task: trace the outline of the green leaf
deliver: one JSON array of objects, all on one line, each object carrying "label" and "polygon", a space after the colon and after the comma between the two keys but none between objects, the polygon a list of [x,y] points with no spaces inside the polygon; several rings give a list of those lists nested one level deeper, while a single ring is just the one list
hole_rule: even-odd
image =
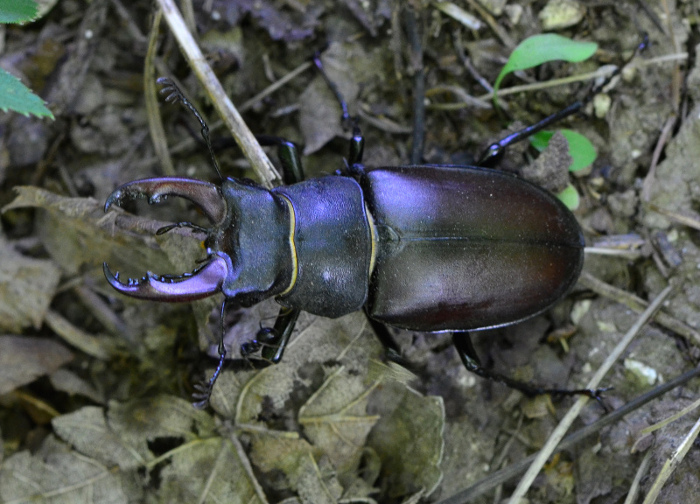
[{"label": "green leaf", "polygon": [[37,3],[33,0],[0,0],[0,23],[12,23],[14,24],[32,21],[37,18],[38,12]]},{"label": "green leaf", "polygon": [[596,150],[592,143],[583,135],[574,131],[566,129],[562,129],[561,132],[567,140],[569,144],[569,152],[573,159],[571,166],[569,167],[569,171],[573,172],[581,170],[591,165],[595,160],[597,156]]},{"label": "green leaf", "polygon": [[579,196],[576,190],[572,184],[569,184],[564,190],[556,195],[558,199],[563,202],[565,206],[571,210],[574,210],[578,208],[580,201]]},{"label": "green leaf", "polygon": [[[572,158],[572,163],[568,169],[573,172],[586,168],[594,162],[597,156],[596,150],[592,143],[584,136],[574,131],[562,128],[561,132],[567,140],[569,145],[569,153]],[[530,137],[531,145],[541,152],[546,148],[554,132],[552,131],[543,130]]]},{"label": "green leaf", "polygon": [[26,116],[32,114],[38,117],[49,117],[54,120],[54,117],[50,110],[45,106],[43,100],[39,97],[31,92],[19,79],[2,69],[0,69],[0,109],[4,111],[13,110]]},{"label": "green leaf", "polygon": [[527,38],[516,47],[511,54],[508,61],[499,74],[494,85],[494,103],[497,98],[497,92],[504,77],[509,73],[519,70],[528,69],[549,61],[562,60],[570,62],[580,62],[592,56],[597,49],[597,44],[592,42],[575,41],[555,34],[541,34]]},{"label": "green leaf", "polygon": [[543,130],[536,133],[530,137],[530,142],[532,146],[540,152],[544,151],[547,147],[551,138],[555,132],[548,130]]}]

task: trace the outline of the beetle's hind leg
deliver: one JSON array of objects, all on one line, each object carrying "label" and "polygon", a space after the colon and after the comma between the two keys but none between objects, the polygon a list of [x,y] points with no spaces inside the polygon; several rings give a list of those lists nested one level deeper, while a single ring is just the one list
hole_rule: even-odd
[{"label": "beetle's hind leg", "polygon": [[538,395],[550,394],[556,396],[566,396],[583,395],[600,400],[601,394],[610,388],[592,389],[576,389],[572,390],[551,388],[545,388],[531,385],[514,379],[489,369],[482,367],[471,340],[469,332],[453,332],[453,343],[466,369],[471,372],[476,374],[481,377],[490,379],[504,384],[509,387],[522,392],[526,395],[531,397]]}]

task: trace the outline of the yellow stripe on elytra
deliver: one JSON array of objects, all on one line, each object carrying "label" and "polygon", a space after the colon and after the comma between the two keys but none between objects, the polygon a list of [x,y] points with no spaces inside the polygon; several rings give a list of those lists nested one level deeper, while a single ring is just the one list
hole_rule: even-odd
[{"label": "yellow stripe on elytra", "polygon": [[370,212],[365,202],[365,212],[370,232],[371,246],[371,252],[369,269],[368,274],[368,279],[371,275],[375,266],[377,250],[377,239],[376,228],[373,217]]},{"label": "yellow stripe on elytra", "polygon": [[290,225],[289,240],[292,259],[292,275],[290,283],[287,289],[278,295],[283,296],[291,292],[296,282],[298,275],[298,257],[295,242],[296,218],[293,206],[290,200],[284,194],[277,194],[284,199],[289,209],[290,219]]}]

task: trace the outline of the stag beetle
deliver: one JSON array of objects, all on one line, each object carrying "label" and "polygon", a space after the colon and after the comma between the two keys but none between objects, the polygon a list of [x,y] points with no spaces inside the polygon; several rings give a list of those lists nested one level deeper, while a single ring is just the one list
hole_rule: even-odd
[{"label": "stag beetle", "polygon": [[[259,352],[262,359],[274,363],[280,360],[301,310],[327,317],[338,317],[363,308],[391,358],[399,358],[400,351],[384,324],[409,330],[453,333],[453,342],[468,371],[494,378],[528,393],[558,392],[597,395],[599,391],[565,391],[534,388],[480,367],[467,332],[515,324],[543,312],[564,296],[576,282],[583,264],[584,239],[576,218],[557,198],[532,183],[509,174],[480,166],[423,165],[369,168],[362,164],[364,138],[355,122],[348,160],[337,175],[305,180],[295,145],[277,137],[258,137],[262,144],[278,146],[286,185],[269,190],[249,181],[221,177],[220,185],[186,178],[152,178],[125,183],[106,199],[105,210],[132,198],[146,198],[152,204],[172,195],[188,199],[201,209],[212,225],[208,229],[183,222],[163,227],[159,234],[176,227],[189,227],[206,234],[207,261],[189,275],[161,277],[154,274],[124,283],[104,264],[106,280],[119,292],[137,298],[161,301],[191,301],[223,292],[219,365],[209,382],[197,388],[195,407],[205,407],[225,359],[223,315],[228,303],[246,307],[273,296],[282,307],[273,328],[263,330],[240,347],[244,357]],[[581,109],[606,82],[590,91],[585,99],[544,120],[491,145],[478,164],[485,165],[508,146]],[[167,101],[183,103],[198,119],[218,173],[219,169],[209,141],[208,128],[198,112],[169,79],[160,78]],[[329,80],[347,118],[347,105]],[[327,81],[319,57],[313,59]]]}]

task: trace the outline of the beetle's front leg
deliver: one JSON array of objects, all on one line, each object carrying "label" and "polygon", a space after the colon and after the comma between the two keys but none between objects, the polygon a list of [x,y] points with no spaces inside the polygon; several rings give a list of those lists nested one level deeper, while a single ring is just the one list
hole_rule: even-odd
[{"label": "beetle's front leg", "polygon": [[289,185],[301,182],[305,177],[297,146],[292,142],[286,139],[280,137],[268,135],[256,135],[256,140],[263,146],[276,146],[278,150],[277,154],[281,164],[283,174],[284,184]]},{"label": "beetle's front leg", "polygon": [[546,388],[534,386],[511,378],[486,368],[482,367],[471,340],[469,332],[453,332],[453,343],[464,365],[467,370],[476,374],[481,377],[490,379],[504,384],[509,387],[522,392],[526,395],[532,397],[532,396],[548,394],[559,396],[563,396],[584,395],[600,401],[602,393],[610,389],[608,388],[594,389],[577,389],[571,390]]},{"label": "beetle's front leg", "polygon": [[273,328],[262,328],[257,334],[255,339],[246,342],[241,345],[241,354],[246,358],[259,351],[261,352],[260,357],[263,361],[276,364],[281,360],[300,313],[299,309],[281,308],[276,320]]},{"label": "beetle's front leg", "polygon": [[[275,364],[281,360],[300,313],[298,309],[281,308],[273,328],[263,328],[259,331],[254,339],[241,344],[241,354],[244,358],[248,358],[253,354],[260,351],[260,361]],[[193,406],[198,409],[203,409],[208,405],[214,385],[222,370],[227,353],[224,343],[225,328],[224,324],[227,299],[223,301],[221,309],[220,326],[220,339],[218,348],[219,360],[217,367],[208,382],[195,385],[196,392],[192,395],[194,399]]]}]

